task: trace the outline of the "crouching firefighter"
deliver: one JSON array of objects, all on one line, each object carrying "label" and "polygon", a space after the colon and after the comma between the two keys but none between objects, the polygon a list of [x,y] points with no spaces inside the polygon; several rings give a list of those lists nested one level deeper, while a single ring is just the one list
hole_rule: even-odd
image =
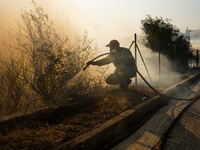
[{"label": "crouching firefighter", "polygon": [[106,79],[106,83],[112,85],[119,85],[120,90],[126,91],[128,88],[128,87],[132,80],[129,78],[132,78],[136,76],[137,68],[136,66],[134,56],[133,58],[132,54],[129,49],[122,47],[118,46],[120,45],[118,41],[116,40],[111,40],[109,44],[105,46],[110,48],[110,53],[107,57],[97,61],[90,61],[86,64],[89,65],[95,65],[102,66],[108,64],[113,63],[116,68],[116,70]]}]

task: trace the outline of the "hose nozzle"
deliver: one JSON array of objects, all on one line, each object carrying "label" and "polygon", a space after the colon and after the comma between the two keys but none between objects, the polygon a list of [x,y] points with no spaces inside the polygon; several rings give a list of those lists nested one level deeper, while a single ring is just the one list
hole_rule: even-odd
[{"label": "hose nozzle", "polygon": [[89,65],[90,64],[85,64],[87,65],[83,68],[83,72]]},{"label": "hose nozzle", "polygon": [[102,56],[110,54],[111,53],[105,53],[103,54],[102,54],[96,57],[87,63],[85,67],[84,66],[83,71],[91,64],[93,63],[93,61]]},{"label": "hose nozzle", "polygon": [[85,64],[87,65],[83,68],[83,71],[91,64],[93,63],[93,60],[89,61]]}]

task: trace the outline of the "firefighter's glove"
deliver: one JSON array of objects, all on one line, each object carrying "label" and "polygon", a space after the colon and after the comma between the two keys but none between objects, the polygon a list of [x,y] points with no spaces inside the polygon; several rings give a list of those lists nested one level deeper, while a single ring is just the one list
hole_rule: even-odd
[{"label": "firefighter's glove", "polygon": [[96,64],[92,61],[88,61],[90,62],[87,62],[86,66],[87,64],[87,66]]}]

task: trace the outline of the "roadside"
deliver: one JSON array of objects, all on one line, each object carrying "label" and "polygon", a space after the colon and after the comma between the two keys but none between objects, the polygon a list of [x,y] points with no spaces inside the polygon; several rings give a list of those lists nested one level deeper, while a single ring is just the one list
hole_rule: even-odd
[{"label": "roadside", "polygon": [[[18,148],[17,149],[29,148],[38,149],[48,149],[56,147],[61,144],[66,142],[82,134],[90,131],[100,126],[104,122],[137,105],[142,102],[146,99],[156,96],[156,95],[149,87],[145,86],[130,86],[126,95],[124,93],[114,89],[110,89],[101,97],[91,97],[83,96],[73,100],[76,101],[80,101],[80,98],[82,103],[76,104],[69,106],[52,107],[45,110],[42,110],[32,114],[14,118],[9,120],[0,122],[0,138],[2,139],[0,142],[1,148],[6,149]],[[161,92],[168,87],[156,87],[157,90]],[[147,97],[144,99],[142,98]]]},{"label": "roadside", "polygon": [[[198,99],[198,100],[191,104],[180,116],[175,124],[172,128],[168,135],[163,147],[162,150],[179,150],[177,149],[183,150],[181,149],[188,150],[199,150],[200,148],[200,126],[199,128],[200,120],[200,99]],[[200,82],[197,88],[197,92],[199,92],[200,88]]]},{"label": "roadside", "polygon": [[[132,150],[132,149],[139,150],[156,150],[160,149],[162,145],[166,135],[170,129],[170,128],[182,112],[192,101],[184,100],[180,100],[168,99],[168,103],[157,112],[146,122],[135,132],[113,147],[111,150],[119,150],[123,149]],[[176,124],[176,125],[170,133],[168,137],[163,150],[189,150],[191,149],[198,150],[200,141],[199,139],[200,135],[198,123],[200,122],[198,116],[199,116],[198,112],[200,104],[200,99],[196,96],[189,90],[183,90],[177,94],[173,97],[186,98],[190,98],[197,97],[193,100],[196,100],[197,106],[192,103],[193,109],[189,108],[190,112],[188,113],[184,113],[181,118]],[[197,80],[193,85],[192,89],[197,93],[199,92],[200,80]]]}]

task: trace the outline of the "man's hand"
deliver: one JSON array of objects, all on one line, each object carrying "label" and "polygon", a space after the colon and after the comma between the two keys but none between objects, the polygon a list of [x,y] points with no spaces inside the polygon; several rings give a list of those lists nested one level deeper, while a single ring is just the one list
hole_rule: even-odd
[{"label": "man's hand", "polygon": [[93,65],[95,63],[93,61],[89,61],[85,64],[87,65],[82,69],[85,70],[89,65]]},{"label": "man's hand", "polygon": [[86,63],[87,66],[92,65],[94,65],[94,62],[92,61],[90,61]]}]

